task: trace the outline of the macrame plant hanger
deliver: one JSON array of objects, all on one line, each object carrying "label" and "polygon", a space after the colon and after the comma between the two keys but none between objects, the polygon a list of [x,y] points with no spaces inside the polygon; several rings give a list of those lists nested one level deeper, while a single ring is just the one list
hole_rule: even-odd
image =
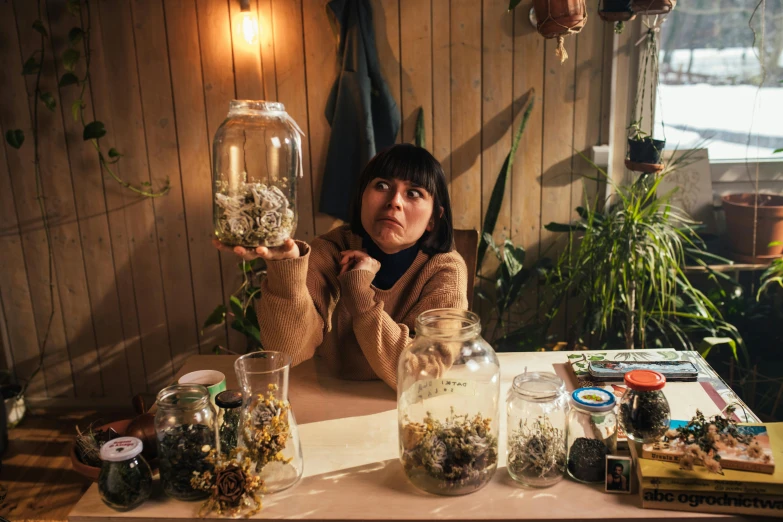
[{"label": "macrame plant hanger", "polygon": [[534,0],[534,8],[537,22],[536,26],[539,33],[546,39],[557,38],[556,55],[562,64],[568,57],[565,47],[565,37],[570,35],[579,33],[586,23],[587,17],[587,11],[585,0]]}]

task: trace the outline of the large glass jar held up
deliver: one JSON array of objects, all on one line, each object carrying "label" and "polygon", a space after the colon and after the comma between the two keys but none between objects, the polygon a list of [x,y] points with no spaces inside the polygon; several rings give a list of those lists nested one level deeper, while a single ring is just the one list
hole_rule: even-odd
[{"label": "large glass jar held up", "polygon": [[283,104],[276,102],[241,100],[234,100],[230,102],[228,115],[215,134],[213,145],[213,197],[215,236],[224,244],[254,248],[260,246],[272,247],[281,245],[286,239],[293,236],[297,222],[296,197],[298,176],[302,175],[301,131],[295,122],[285,111]]},{"label": "large glass jar held up", "polygon": [[526,372],[515,377],[507,399],[507,469],[511,477],[520,484],[532,487],[548,487],[558,482],[563,478],[566,461],[566,416],[568,409],[564,382],[552,372]]},{"label": "large glass jar held up", "polygon": [[483,487],[490,481],[497,468],[498,452],[500,374],[499,361],[493,349],[480,335],[481,327],[478,316],[472,312],[456,309],[437,309],[424,312],[416,320],[414,341],[400,356],[397,374],[399,441],[400,458],[407,477],[418,488],[441,495],[458,495],[470,493]]},{"label": "large glass jar held up", "polygon": [[212,406],[207,388],[199,384],[171,385],[160,391],[157,397],[158,409],[155,416],[155,428],[157,437],[160,476],[165,494],[179,500],[194,500],[206,497],[208,493],[192,487],[191,482],[194,473],[201,473],[212,470],[214,466],[207,458],[212,450],[218,448],[216,418],[216,413]]},{"label": "large glass jar held up", "polygon": [[235,370],[243,392],[243,399],[239,425],[239,446],[243,459],[248,457],[256,464],[256,471],[264,481],[266,493],[273,493],[283,490],[295,484],[303,474],[303,460],[297,424],[288,399],[289,370],[292,362],[291,357],[281,352],[261,351],[240,356],[235,362]]}]

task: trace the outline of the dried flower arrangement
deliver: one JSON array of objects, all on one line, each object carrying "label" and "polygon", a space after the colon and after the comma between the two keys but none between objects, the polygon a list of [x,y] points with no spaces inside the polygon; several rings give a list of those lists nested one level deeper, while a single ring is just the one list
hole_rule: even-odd
[{"label": "dried flower arrangement", "polygon": [[563,430],[555,428],[547,417],[543,416],[534,420],[531,427],[528,427],[528,419],[520,420],[519,427],[512,432],[509,437],[508,469],[514,477],[550,480],[563,475],[565,469],[566,457],[565,440]]},{"label": "dried flower arrangement", "polygon": [[100,468],[103,465],[100,457],[100,449],[106,442],[121,436],[112,428],[101,430],[94,430],[92,424],[83,432],[76,426],[77,435],[76,438],[76,455],[81,462],[86,465]]},{"label": "dried flower arrangement", "polygon": [[259,470],[268,463],[274,461],[289,463],[291,459],[286,459],[282,454],[290,433],[290,428],[288,420],[290,406],[287,401],[283,401],[275,398],[274,393],[278,389],[277,385],[271,384],[266,396],[259,393],[253,399],[243,421],[243,439],[250,458],[257,463]]},{"label": "dried flower arrangement", "polygon": [[764,452],[754,434],[744,430],[742,426],[738,426],[735,420],[731,418],[735,408],[729,406],[725,411],[725,416],[720,414],[707,418],[698,409],[695,416],[684,426],[667,431],[663,441],[654,443],[651,448],[658,450],[682,451],[682,455],[679,460],[680,468],[686,470],[692,470],[695,464],[702,464],[709,472],[723,474],[721,463],[721,452],[738,453],[743,453],[748,459],[757,460],[763,463],[770,463],[772,457]]},{"label": "dried flower arrangement", "polygon": [[189,500],[201,498],[205,496],[203,492],[195,489],[191,486],[191,477],[196,473],[201,473],[212,470],[212,465],[207,458],[214,448],[215,440],[215,434],[213,428],[200,424],[179,425],[166,429],[159,440],[159,464],[161,481],[165,492],[172,497],[182,500]]},{"label": "dried flower arrangement", "polygon": [[215,193],[215,204],[219,210],[216,224],[218,237],[223,243],[248,247],[267,246],[278,246],[293,233],[295,215],[289,201],[280,189],[273,185],[241,182],[235,194],[226,190]]},{"label": "dried flower arrangement", "polygon": [[491,430],[492,420],[479,414],[470,419],[467,415],[456,415],[452,407],[450,416],[443,422],[436,420],[428,411],[423,423],[406,421],[402,431],[403,451],[403,465],[410,479],[415,482],[417,476],[421,475],[437,482],[440,489],[478,489],[487,483],[492,476],[498,458],[498,442]]},{"label": "dried flower arrangement", "polygon": [[256,474],[257,464],[248,457],[240,455],[241,449],[234,449],[228,457],[212,449],[206,459],[212,465],[212,469],[199,473],[194,473],[191,482],[192,488],[201,491],[208,492],[209,496],[200,509],[199,516],[203,517],[212,511],[221,516],[227,515],[233,517],[243,516],[248,517],[252,516],[260,511],[262,507],[261,495],[264,490],[264,481]]}]

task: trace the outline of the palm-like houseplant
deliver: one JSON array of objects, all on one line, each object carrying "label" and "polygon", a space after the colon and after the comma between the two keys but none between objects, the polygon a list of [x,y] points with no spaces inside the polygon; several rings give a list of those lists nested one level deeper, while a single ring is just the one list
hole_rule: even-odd
[{"label": "palm-like houseplant", "polygon": [[[614,186],[616,198],[603,210],[588,206],[577,208],[580,220],[569,224],[548,224],[547,230],[568,234],[568,246],[551,272],[548,283],[554,301],[548,316],[550,321],[555,317],[566,296],[580,296],[584,302],[585,311],[568,325],[571,342],[612,345],[612,339],[621,338],[621,345],[628,349],[667,345],[685,349],[702,348],[703,353],[716,344],[728,344],[736,354],[737,347],[744,347],[736,329],[724,321],[719,311],[706,295],[691,284],[683,269],[687,259],[707,267],[706,261],[711,255],[703,250],[692,220],[681,211],[670,204],[670,194],[658,194],[658,187],[665,174],[658,176],[645,175],[629,186]],[[675,162],[666,169],[670,172],[678,166]]]}]

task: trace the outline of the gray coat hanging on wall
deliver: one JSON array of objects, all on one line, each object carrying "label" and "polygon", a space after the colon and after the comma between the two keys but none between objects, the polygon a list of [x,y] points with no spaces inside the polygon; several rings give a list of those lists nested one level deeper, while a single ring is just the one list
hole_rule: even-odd
[{"label": "gray coat hanging on wall", "polygon": [[327,6],[339,27],[339,37],[338,58],[341,62],[341,69],[328,98],[325,113],[331,129],[319,206],[320,211],[347,221],[349,217],[351,199],[362,169],[377,152],[393,144],[400,127],[400,117],[397,106],[381,73],[375,42],[371,7],[367,0],[331,0]]}]

